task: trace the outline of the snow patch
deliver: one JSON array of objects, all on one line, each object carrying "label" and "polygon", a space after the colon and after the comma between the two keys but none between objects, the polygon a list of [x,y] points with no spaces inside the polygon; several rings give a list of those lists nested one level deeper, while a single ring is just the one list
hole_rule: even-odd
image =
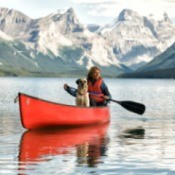
[{"label": "snow patch", "polygon": [[34,62],[35,66],[39,68],[39,66],[37,62],[36,61]]},{"label": "snow patch", "polygon": [[4,33],[5,32],[0,31],[0,38],[5,39],[3,40],[13,41],[12,37],[9,36]]},{"label": "snow patch", "polygon": [[39,50],[46,54],[47,54],[49,50],[50,51],[56,56],[58,56],[59,55],[58,50],[59,47],[62,46],[70,46],[72,45],[72,41],[68,39],[60,33],[57,30],[57,28],[53,22],[52,25],[50,25],[48,29],[43,31],[40,31],[39,35],[39,39],[38,44]]},{"label": "snow patch", "polygon": [[31,56],[34,60],[35,57],[35,54],[32,52],[30,52],[30,58]]}]

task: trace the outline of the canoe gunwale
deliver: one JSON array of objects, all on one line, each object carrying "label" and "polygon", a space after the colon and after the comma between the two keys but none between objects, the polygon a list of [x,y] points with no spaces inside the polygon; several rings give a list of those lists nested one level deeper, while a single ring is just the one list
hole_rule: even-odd
[{"label": "canoe gunwale", "polygon": [[18,95],[18,96],[20,100],[20,96],[23,95],[28,97],[34,99],[42,101],[53,104],[56,104],[61,106],[65,106],[79,108],[110,108],[107,106],[95,106],[85,107],[72,105],[64,104],[60,103],[47,100],[43,99],[44,98],[39,98],[34,96],[28,95],[24,93],[19,92]]}]

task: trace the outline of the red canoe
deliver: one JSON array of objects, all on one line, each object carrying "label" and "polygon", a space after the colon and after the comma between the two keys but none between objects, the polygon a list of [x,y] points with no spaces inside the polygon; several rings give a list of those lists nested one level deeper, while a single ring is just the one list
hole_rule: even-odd
[{"label": "red canoe", "polygon": [[66,105],[52,102],[38,98],[21,93],[18,94],[19,100],[20,112],[21,120],[23,127],[27,129],[33,129],[45,127],[58,126],[78,126],[96,124],[106,123],[109,122],[110,118],[110,112],[109,107],[81,107],[70,105]]}]

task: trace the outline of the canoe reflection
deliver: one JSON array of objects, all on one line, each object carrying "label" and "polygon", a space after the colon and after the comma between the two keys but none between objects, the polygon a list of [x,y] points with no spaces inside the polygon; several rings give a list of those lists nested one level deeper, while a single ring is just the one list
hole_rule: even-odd
[{"label": "canoe reflection", "polygon": [[105,155],[106,145],[106,135],[108,127],[108,123],[103,125],[100,125],[77,128],[66,129],[38,130],[32,130],[25,132],[22,136],[20,145],[19,158],[19,162],[24,165],[26,163],[42,161],[47,161],[51,157],[55,155],[59,155],[68,154],[73,150],[72,148],[76,149],[77,163],[80,164],[86,164],[89,166],[94,166],[97,162],[100,156]]}]

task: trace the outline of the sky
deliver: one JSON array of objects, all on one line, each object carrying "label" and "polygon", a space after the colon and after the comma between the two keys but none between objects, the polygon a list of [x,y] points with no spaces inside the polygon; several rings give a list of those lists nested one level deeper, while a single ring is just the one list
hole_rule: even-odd
[{"label": "sky", "polygon": [[136,11],[139,15],[148,17],[151,13],[153,19],[158,20],[163,19],[164,12],[166,12],[171,20],[175,23],[175,0],[0,0],[0,7],[4,7],[20,11],[33,19],[42,17],[50,14],[55,12],[59,10],[65,11],[72,7],[74,9],[77,16],[80,22],[84,24],[96,24],[103,25],[107,24],[111,22],[118,17],[119,13],[124,9],[130,9]]}]

